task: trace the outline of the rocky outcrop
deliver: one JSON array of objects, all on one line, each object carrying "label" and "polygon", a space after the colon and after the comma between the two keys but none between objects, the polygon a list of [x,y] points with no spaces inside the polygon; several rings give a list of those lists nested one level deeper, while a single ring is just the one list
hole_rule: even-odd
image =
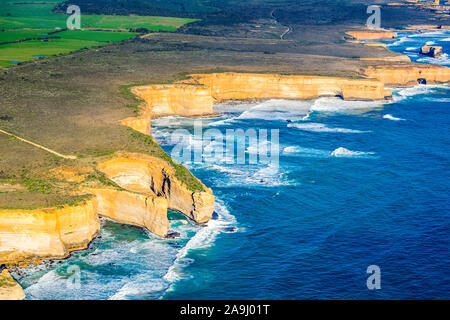
[{"label": "rocky outcrop", "polygon": [[211,219],[214,207],[214,197],[211,190],[203,186],[205,191],[191,191],[186,185],[176,178],[175,169],[165,161],[159,158],[139,154],[127,153],[123,153],[114,159],[105,162],[99,165],[98,169],[107,175],[106,176],[125,189],[130,191],[167,199],[169,209],[181,212],[191,219],[198,223],[204,223]]},{"label": "rocky outcrop", "polygon": [[209,89],[211,95],[217,101],[232,100],[284,98],[282,99],[311,99],[326,96],[339,96],[347,100],[380,100],[392,94],[384,89],[384,85],[379,81],[368,79],[354,79],[334,77],[318,76],[287,75],[269,74],[239,73],[229,72],[227,73],[197,74],[191,75],[190,83],[203,85]]},{"label": "rocky outcrop", "polygon": [[0,300],[22,300],[26,297],[25,296],[24,292],[21,286],[12,278],[7,269],[3,269],[0,274]]},{"label": "rocky outcrop", "polygon": [[109,188],[90,188],[85,191],[96,195],[98,203],[98,214],[120,223],[129,224],[144,228],[156,235],[164,238],[168,235],[170,224],[167,215],[168,204],[166,198],[143,193],[137,193]]},{"label": "rocky outcrop", "polygon": [[386,65],[371,67],[365,70],[365,74],[370,77],[377,79],[389,86],[406,86],[415,85],[418,83],[418,79],[425,79],[427,84],[435,84],[446,83],[450,81],[450,68],[436,65],[429,65],[412,64],[408,65]]},{"label": "rocky outcrop", "polygon": [[97,214],[97,202],[95,197],[76,206],[69,206],[61,208],[55,208],[31,210],[0,210],[0,263],[15,263],[24,259],[49,258],[62,258],[67,257],[70,251],[86,248],[89,243],[98,233],[100,226],[99,220]]},{"label": "rocky outcrop", "polygon": [[349,31],[346,33],[354,39],[359,40],[376,40],[389,39],[393,39],[397,37],[397,33],[389,31],[383,30],[362,30],[358,31]]},{"label": "rocky outcrop", "polygon": [[429,56],[435,58],[437,58],[441,56],[443,52],[442,51],[442,47],[440,46],[422,46],[420,49],[419,53],[423,55]]}]

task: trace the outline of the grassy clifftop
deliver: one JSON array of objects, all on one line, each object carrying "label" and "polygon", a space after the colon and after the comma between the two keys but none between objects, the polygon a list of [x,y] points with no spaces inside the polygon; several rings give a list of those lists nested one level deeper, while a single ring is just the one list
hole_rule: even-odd
[{"label": "grassy clifftop", "polygon": [[[154,33],[145,38],[138,37],[120,42],[112,42],[102,47],[95,47],[61,55],[44,58],[0,70],[0,128],[63,154],[77,156],[77,160],[62,159],[42,150],[0,133],[0,179],[8,180],[0,183],[0,207],[41,207],[77,201],[77,195],[70,192],[76,188],[76,183],[63,184],[42,174],[62,165],[94,168],[102,161],[111,157],[118,151],[124,151],[154,155],[164,159],[174,166],[178,177],[193,190],[201,190],[201,186],[187,169],[173,161],[151,138],[121,125],[120,120],[137,115],[137,100],[127,90],[130,84],[169,83],[178,80],[186,74],[221,70],[226,71],[338,76],[355,78],[361,76],[361,70],[371,65],[387,63],[383,62],[363,61],[358,58],[388,57],[394,54],[384,48],[376,48],[343,41],[345,31],[362,26],[351,22],[340,22],[331,25],[301,26],[301,15],[293,22],[298,23],[284,40],[280,40],[280,34],[286,29],[277,24],[266,9],[274,8],[274,1],[271,5],[263,5],[261,10],[249,11],[247,5],[235,6],[231,10],[250,17],[246,22],[231,27],[218,18],[212,22],[205,21],[175,33]],[[420,16],[424,22],[435,23],[436,16]],[[91,178],[103,184],[111,183],[100,175]],[[406,22],[413,24],[417,20],[404,18]]]}]

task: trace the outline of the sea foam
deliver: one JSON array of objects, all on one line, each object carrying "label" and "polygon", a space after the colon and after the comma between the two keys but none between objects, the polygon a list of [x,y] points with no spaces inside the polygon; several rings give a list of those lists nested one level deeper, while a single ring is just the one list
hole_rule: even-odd
[{"label": "sea foam", "polygon": [[382,118],[391,120],[396,121],[401,121],[406,119],[404,119],[392,116],[391,114],[386,114],[382,116],[384,117]]},{"label": "sea foam", "polygon": [[356,157],[365,157],[376,154],[374,152],[370,152],[354,151],[347,149],[343,147],[340,147],[336,149],[331,153],[331,156],[336,157],[351,157],[349,158]]},{"label": "sea foam", "polygon": [[286,126],[290,127],[295,128],[305,131],[316,132],[337,133],[362,133],[367,132],[369,131],[364,131],[351,129],[335,127],[328,127],[326,124],[309,122],[307,123],[291,123]]}]

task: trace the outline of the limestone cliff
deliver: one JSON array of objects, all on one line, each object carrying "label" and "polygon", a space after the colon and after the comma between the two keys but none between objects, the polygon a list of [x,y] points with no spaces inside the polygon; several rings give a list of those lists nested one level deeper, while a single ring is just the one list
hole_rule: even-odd
[{"label": "limestone cliff", "polygon": [[436,65],[429,65],[411,64],[409,65],[383,65],[374,67],[370,67],[364,72],[368,76],[377,79],[389,86],[403,86],[416,85],[420,79],[425,79],[427,83],[432,84],[447,83],[450,79],[450,68]]},{"label": "limestone cliff", "polygon": [[136,96],[145,101],[140,107],[141,112],[140,116],[127,118],[121,121],[122,125],[130,127],[137,131],[149,135],[151,132],[151,117],[157,117],[175,115],[192,117],[197,116],[214,115],[213,105],[214,99],[210,95],[208,90],[200,86],[194,86],[182,84],[169,84],[165,85],[158,85],[140,86],[132,88],[132,91]]},{"label": "limestone cliff", "polygon": [[388,39],[392,39],[397,37],[397,33],[389,31],[381,30],[362,30],[360,31],[348,31],[347,34],[351,36],[353,38],[357,40],[377,40]]},{"label": "limestone cliff", "polygon": [[12,278],[8,271],[8,270],[5,269],[1,271],[0,276],[0,300],[21,300],[25,298],[25,295],[23,290],[19,284]]},{"label": "limestone cliff", "polygon": [[161,237],[166,237],[169,231],[170,225],[167,215],[167,211],[168,205],[167,200],[163,197],[159,197],[149,194],[151,192],[137,193],[109,188],[90,188],[85,191],[96,195],[98,202],[98,214],[120,223],[130,224],[145,228],[151,232]]},{"label": "limestone cliff", "polygon": [[376,80],[366,79],[355,79],[334,77],[318,76],[287,75],[269,74],[239,73],[227,72],[229,73],[195,74],[191,75],[191,83],[201,84],[208,88],[212,97],[219,101],[234,99],[270,99],[274,98],[293,99],[311,99],[323,96],[340,96],[347,100],[380,100],[392,94],[389,91],[385,90],[382,82]]},{"label": "limestone cliff", "polygon": [[134,93],[147,102],[147,106],[151,108],[153,116],[157,117],[170,115],[189,116],[195,116],[207,114],[214,114],[213,106],[214,100],[211,96],[208,89],[200,86],[194,86],[183,84],[169,84],[167,85],[160,85],[142,86],[133,88],[133,93]]},{"label": "limestone cliff", "polygon": [[32,210],[0,210],[0,263],[15,263],[25,259],[48,258],[63,258],[67,256],[70,251],[85,248],[96,235],[99,231],[100,225],[97,213],[97,200],[94,198],[78,205],[69,207]]},{"label": "limestone cliff", "polygon": [[201,223],[205,222],[211,219],[214,207],[214,197],[211,190],[203,186],[205,191],[192,191],[183,183],[176,178],[175,173],[175,169],[165,161],[159,158],[138,154],[128,153],[124,153],[116,158],[105,162],[99,165],[99,169],[103,172],[112,180],[125,189],[135,192],[167,199],[168,208],[182,213],[196,222]]}]

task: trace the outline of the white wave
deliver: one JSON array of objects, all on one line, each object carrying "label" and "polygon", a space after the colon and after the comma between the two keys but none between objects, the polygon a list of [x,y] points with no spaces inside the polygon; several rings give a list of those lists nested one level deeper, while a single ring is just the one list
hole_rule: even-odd
[{"label": "white wave", "polygon": [[392,89],[393,94],[394,96],[394,100],[397,101],[401,99],[418,95],[430,93],[440,88],[448,88],[448,86],[446,85],[426,85],[420,84],[413,87],[399,89],[397,88]]},{"label": "white wave", "polygon": [[302,120],[308,113],[310,109],[311,103],[310,101],[274,99],[273,99],[272,100],[268,100],[258,104],[250,109],[245,111],[239,116],[235,119],[251,119],[274,120],[280,120],[285,121],[289,120],[294,121]]},{"label": "white wave", "polygon": [[300,155],[306,157],[314,157],[325,158],[330,156],[330,152],[329,151],[311,148],[307,148],[296,146],[288,146],[290,147],[285,147],[283,150],[283,154],[292,155]]},{"label": "white wave", "polygon": [[258,164],[249,164],[247,160],[245,164],[236,164],[236,159],[232,159],[231,164],[223,162],[222,164],[214,163],[216,164],[205,163],[196,165],[197,167],[201,167],[207,170],[213,170],[224,174],[217,177],[213,177],[210,182],[212,187],[230,188],[239,187],[265,187],[272,188],[282,186],[292,185],[294,183],[286,179],[286,173],[278,164],[278,159],[271,156],[271,158],[259,160]]},{"label": "white wave", "polygon": [[226,118],[228,119],[224,119],[212,122],[207,125],[210,127],[212,127],[226,125],[231,124],[235,122],[235,118]]},{"label": "white wave", "polygon": [[301,147],[295,146],[288,146],[283,149],[283,152],[284,154],[295,153],[301,152]]},{"label": "white wave", "polygon": [[449,42],[450,40],[450,38],[445,38],[440,41]]},{"label": "white wave", "polygon": [[401,121],[406,119],[404,119],[392,116],[391,114],[386,114],[382,117],[385,119],[387,119],[395,121]]},{"label": "white wave", "polygon": [[171,284],[166,292],[171,290],[174,283],[179,280],[189,277],[190,276],[184,274],[183,269],[193,261],[186,258],[187,255],[190,250],[207,248],[212,246],[217,235],[226,227],[236,224],[236,220],[234,216],[230,214],[224,203],[220,199],[216,199],[215,206],[215,210],[218,214],[218,219],[208,221],[207,225],[199,230],[176,255],[176,259],[163,278]]},{"label": "white wave", "polygon": [[419,49],[419,47],[408,47],[404,50],[409,51],[418,51]]},{"label": "white wave", "polygon": [[339,133],[359,133],[370,132],[368,131],[363,131],[351,129],[342,128],[334,127],[329,127],[324,124],[320,123],[313,123],[310,122],[306,123],[291,123],[286,126],[291,127],[306,131],[315,132]]},{"label": "white wave", "polygon": [[268,153],[272,154],[272,151],[277,153],[280,149],[280,145],[271,141],[259,141],[259,142],[253,145],[248,146],[246,150],[247,153],[258,155],[256,154],[268,154]]},{"label": "white wave", "polygon": [[430,46],[434,45],[437,43],[434,41],[429,41],[425,43],[427,44],[425,45]]},{"label": "white wave", "polygon": [[[169,287],[166,281],[156,278],[146,277],[145,275],[142,277],[138,277],[138,278],[128,282],[116,293],[107,300],[126,300],[130,297],[145,297],[147,300],[149,297],[156,298]],[[151,293],[157,293],[155,295]]]},{"label": "white wave", "polygon": [[414,34],[407,36],[410,38],[438,38],[441,36],[445,35],[446,31],[444,30],[442,31],[435,31],[419,33]]},{"label": "white wave", "polygon": [[374,152],[370,152],[354,151],[347,149],[343,147],[340,147],[336,149],[331,153],[331,156],[338,157],[362,157],[375,154]]},{"label": "white wave", "polygon": [[388,47],[391,46],[397,46],[409,40],[407,36],[403,37],[401,37],[401,38],[392,43],[387,45]]},{"label": "white wave", "polygon": [[450,98],[427,98],[427,100],[435,102],[437,102],[450,103]]},{"label": "white wave", "polygon": [[419,62],[424,62],[433,64],[446,65],[450,65],[450,60],[448,54],[444,53],[439,57],[435,58],[431,57],[423,57],[417,60]]},{"label": "white wave", "polygon": [[367,109],[380,108],[384,102],[372,101],[349,101],[331,97],[324,97],[322,98],[316,99],[310,109],[311,111],[326,112],[344,112],[350,110]]}]

